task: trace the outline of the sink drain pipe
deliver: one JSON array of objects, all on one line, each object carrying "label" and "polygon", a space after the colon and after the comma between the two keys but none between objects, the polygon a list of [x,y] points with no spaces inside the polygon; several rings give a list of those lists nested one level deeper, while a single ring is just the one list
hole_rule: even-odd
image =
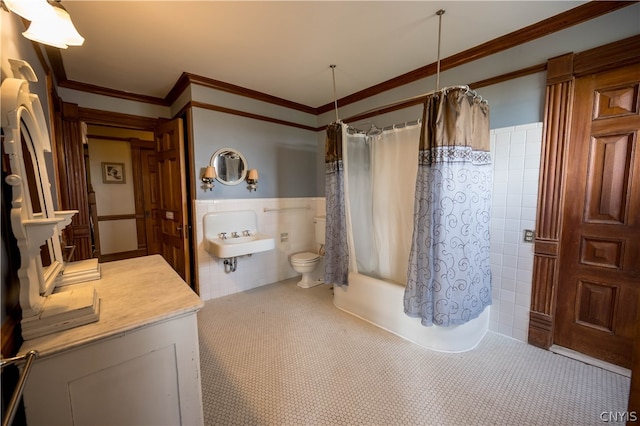
[{"label": "sink drain pipe", "polygon": [[225,273],[228,273],[235,272],[237,268],[237,257],[233,257],[231,258],[225,258],[224,261],[224,265]]}]

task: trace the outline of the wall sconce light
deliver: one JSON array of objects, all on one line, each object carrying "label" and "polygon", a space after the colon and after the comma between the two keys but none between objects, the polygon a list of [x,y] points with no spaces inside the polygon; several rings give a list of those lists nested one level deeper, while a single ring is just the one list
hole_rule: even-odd
[{"label": "wall sconce light", "polygon": [[59,48],[65,49],[69,46],[78,46],[83,45],[84,39],[78,32],[72,22],[69,14],[59,1],[61,0],[52,0],[49,2],[46,0],[3,0],[2,3],[8,10],[13,12],[27,20],[31,21],[29,28],[22,34],[27,38],[34,41]]},{"label": "wall sconce light", "polygon": [[256,169],[250,169],[248,172],[246,180],[248,184],[247,188],[249,192],[258,190],[257,189],[258,179],[258,170]]},{"label": "wall sconce light", "polygon": [[212,190],[214,186],[214,181],[216,177],[216,172],[213,166],[207,166],[202,177],[203,187],[206,189]]}]

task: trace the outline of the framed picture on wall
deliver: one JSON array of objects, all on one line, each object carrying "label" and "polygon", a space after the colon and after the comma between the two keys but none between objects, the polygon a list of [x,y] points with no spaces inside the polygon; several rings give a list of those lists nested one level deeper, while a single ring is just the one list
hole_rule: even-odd
[{"label": "framed picture on wall", "polygon": [[102,173],[103,183],[108,184],[124,184],[126,181],[124,163],[119,163],[101,162],[102,169]]}]

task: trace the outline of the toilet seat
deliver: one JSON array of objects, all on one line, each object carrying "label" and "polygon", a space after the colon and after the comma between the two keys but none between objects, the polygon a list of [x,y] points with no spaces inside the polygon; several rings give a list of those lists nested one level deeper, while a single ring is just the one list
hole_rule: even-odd
[{"label": "toilet seat", "polygon": [[301,264],[313,263],[319,260],[321,256],[320,255],[315,253],[303,252],[304,253],[299,253],[292,255],[291,260],[292,263]]}]

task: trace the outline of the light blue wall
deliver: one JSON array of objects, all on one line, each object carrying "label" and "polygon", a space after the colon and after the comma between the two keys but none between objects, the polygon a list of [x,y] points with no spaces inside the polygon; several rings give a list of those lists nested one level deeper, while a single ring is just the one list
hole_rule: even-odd
[{"label": "light blue wall", "polygon": [[220,112],[194,107],[193,114],[194,153],[196,161],[195,177],[199,183],[204,168],[208,165],[214,152],[221,148],[229,147],[238,150],[245,156],[249,168],[256,168],[259,172],[258,190],[249,194],[246,183],[229,186],[216,181],[213,191],[197,190],[197,199],[265,198],[311,197],[316,195],[318,173],[316,169],[317,151],[316,132]]},{"label": "light blue wall", "polygon": [[490,128],[494,129],[539,122],[543,121],[544,103],[546,84],[546,73],[540,73],[508,81],[497,85],[490,86],[477,90],[481,95],[490,102]]},{"label": "light blue wall", "polygon": [[[567,29],[441,73],[440,86],[469,84],[510,72],[545,63],[550,58],[572,52],[579,52],[636,35],[640,33],[640,3],[638,3]],[[543,121],[544,101],[546,86],[546,71],[478,89],[478,93],[489,102],[491,113],[490,127],[493,129],[539,122]],[[339,108],[339,117],[344,120],[366,111],[432,91],[436,88],[435,76],[431,76],[352,104]],[[356,128],[367,129],[373,121],[378,128],[421,118],[421,107],[417,106],[352,123]],[[319,116],[318,122],[323,125],[335,121],[335,111],[330,111]],[[324,175],[322,159],[318,159],[318,183],[323,182]],[[325,137],[321,133],[317,139],[321,156]],[[324,194],[324,186],[318,186],[318,194]]]},{"label": "light blue wall", "polygon": [[[550,58],[572,52],[579,52],[636,35],[640,33],[640,2],[586,22],[515,47],[443,72],[441,73],[440,86],[469,84],[510,72],[545,63]],[[478,89],[479,94],[489,101],[491,108],[491,128],[498,128],[542,121],[546,74],[544,72],[485,87]],[[431,76],[352,104],[340,108],[340,118],[344,119],[375,108],[432,91],[436,88],[435,76]],[[406,110],[378,116],[372,119],[379,127],[419,118],[421,109],[411,108]],[[335,120],[335,113],[331,111],[319,117],[319,124],[326,124]],[[338,93],[338,97],[347,95]]]}]

